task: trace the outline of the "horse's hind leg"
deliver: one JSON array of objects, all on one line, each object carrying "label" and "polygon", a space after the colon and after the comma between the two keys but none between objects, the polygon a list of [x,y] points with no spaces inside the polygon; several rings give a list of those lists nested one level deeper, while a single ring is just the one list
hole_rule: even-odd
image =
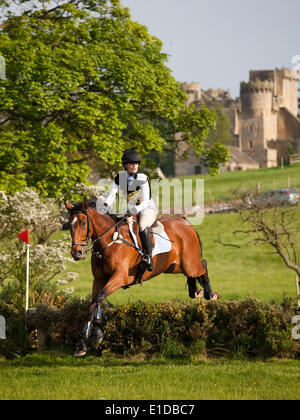
[{"label": "horse's hind leg", "polygon": [[193,299],[195,298],[199,298],[203,297],[203,291],[197,288],[196,284],[197,278],[193,278],[189,277],[187,278],[187,282],[189,290],[189,297]]},{"label": "horse's hind leg", "polygon": [[201,263],[205,270],[205,274],[197,278],[197,279],[200,284],[204,289],[204,296],[206,300],[216,300],[220,297],[219,296],[217,293],[213,292],[211,286],[210,281],[208,275],[207,265],[207,261],[206,260],[202,260]]}]

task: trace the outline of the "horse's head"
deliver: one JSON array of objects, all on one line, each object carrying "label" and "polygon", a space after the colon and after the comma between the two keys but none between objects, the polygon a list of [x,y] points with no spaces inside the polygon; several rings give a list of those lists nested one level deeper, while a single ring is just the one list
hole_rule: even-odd
[{"label": "horse's head", "polygon": [[74,206],[66,201],[65,205],[69,213],[69,224],[71,233],[72,241],[71,255],[76,261],[85,259],[87,255],[88,248],[88,244],[92,234],[91,229],[91,225],[90,218],[88,212],[88,200],[85,199],[81,205]]}]

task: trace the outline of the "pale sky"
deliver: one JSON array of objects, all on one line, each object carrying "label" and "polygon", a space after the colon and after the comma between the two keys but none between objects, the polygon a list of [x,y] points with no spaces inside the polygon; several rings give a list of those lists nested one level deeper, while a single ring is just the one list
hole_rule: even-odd
[{"label": "pale sky", "polygon": [[249,69],[258,70],[286,67],[293,68],[292,60],[293,56],[300,55],[300,0],[144,0],[121,0],[122,4],[130,9],[133,20],[147,26],[151,34],[159,38],[163,43],[165,52],[170,55],[168,65],[175,79],[181,82],[200,82],[203,89],[214,88],[230,89],[231,97],[239,96],[240,81],[248,81]]}]

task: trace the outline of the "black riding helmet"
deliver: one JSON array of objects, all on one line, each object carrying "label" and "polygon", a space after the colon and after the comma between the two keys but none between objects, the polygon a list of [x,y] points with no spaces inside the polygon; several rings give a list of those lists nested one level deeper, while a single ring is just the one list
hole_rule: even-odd
[{"label": "black riding helmet", "polygon": [[141,162],[141,156],[136,151],[132,150],[127,150],[123,153],[122,160],[122,164],[125,165],[129,163],[131,163],[136,162],[140,164]]}]

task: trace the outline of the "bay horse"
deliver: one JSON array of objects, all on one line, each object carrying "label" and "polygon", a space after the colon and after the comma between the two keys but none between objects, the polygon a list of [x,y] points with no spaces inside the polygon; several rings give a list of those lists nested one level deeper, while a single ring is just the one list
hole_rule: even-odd
[{"label": "bay horse", "polygon": [[[121,288],[125,288],[138,283],[137,279],[139,275],[141,256],[130,235],[128,223],[124,219],[117,221],[110,216],[99,212],[96,208],[89,207],[89,203],[86,198],[82,203],[75,205],[65,202],[66,207],[69,213],[69,223],[72,240],[71,255],[76,260],[82,260],[86,258],[89,244],[92,244],[91,266],[94,279],[92,291],[92,300],[87,319],[84,325],[80,340],[76,345],[75,356],[84,356],[87,351],[87,341],[92,331],[98,342],[102,341],[103,333],[100,327],[104,301],[107,297]],[[174,216],[157,219],[162,223],[171,243],[171,251],[153,257],[153,272],[143,271],[141,280],[146,281],[162,273],[183,273],[187,278],[189,293],[190,298],[203,297],[208,300],[220,298],[218,294],[212,292],[208,274],[206,261],[202,259],[202,245],[198,234],[191,224],[183,216]],[[200,283],[204,290],[197,289],[196,280]],[[138,232],[136,231],[139,245],[141,251],[141,244]],[[121,241],[114,240],[116,232]]]}]

